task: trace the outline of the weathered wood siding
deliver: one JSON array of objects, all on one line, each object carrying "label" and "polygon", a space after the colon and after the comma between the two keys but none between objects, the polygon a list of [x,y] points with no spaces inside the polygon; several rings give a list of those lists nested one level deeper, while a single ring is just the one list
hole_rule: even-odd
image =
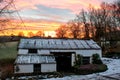
[{"label": "weathered wood siding", "polygon": [[[19,69],[17,72],[16,71],[15,69],[15,73],[29,73],[33,73],[33,68],[34,70],[33,65],[34,64],[17,64],[17,65]],[[15,68],[16,69],[16,65]]]},{"label": "weathered wood siding", "polygon": [[56,70],[56,64],[41,64],[41,72],[55,72]]},{"label": "weathered wood siding", "polygon": [[18,52],[18,54],[28,54],[28,49],[19,49]]}]

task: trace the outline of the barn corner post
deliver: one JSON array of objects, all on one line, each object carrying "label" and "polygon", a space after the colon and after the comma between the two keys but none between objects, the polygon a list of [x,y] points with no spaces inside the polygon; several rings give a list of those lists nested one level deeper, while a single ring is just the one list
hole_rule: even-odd
[{"label": "barn corner post", "polygon": [[92,55],[90,58],[90,64],[92,64]]},{"label": "barn corner post", "polygon": [[76,57],[76,53],[72,53],[71,56],[72,54],[71,62],[71,66],[74,66],[75,65]]}]

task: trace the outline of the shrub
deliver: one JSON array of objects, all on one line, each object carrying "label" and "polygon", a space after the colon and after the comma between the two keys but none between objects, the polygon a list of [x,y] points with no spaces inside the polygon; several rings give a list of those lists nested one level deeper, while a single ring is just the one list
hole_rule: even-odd
[{"label": "shrub", "polygon": [[82,64],[81,61],[82,57],[79,53],[77,56],[77,58],[75,62],[75,66],[80,66]]},{"label": "shrub", "polygon": [[13,64],[15,59],[5,58],[7,59],[0,59],[0,64],[2,66],[0,66],[2,74],[1,72],[1,79],[3,80],[8,77],[11,77],[13,74]]},{"label": "shrub", "polygon": [[7,65],[2,67],[1,73],[2,71],[1,78],[3,80],[9,77],[10,78],[13,74],[13,65],[9,64]]},{"label": "shrub", "polygon": [[85,74],[89,74],[98,72],[102,72],[107,70],[107,66],[104,64],[89,64],[87,65],[82,65],[79,67],[74,67],[73,72],[77,74],[83,74],[81,75]]},{"label": "shrub", "polygon": [[92,57],[92,63],[95,64],[103,64],[102,60],[100,58],[99,54],[93,54]]}]

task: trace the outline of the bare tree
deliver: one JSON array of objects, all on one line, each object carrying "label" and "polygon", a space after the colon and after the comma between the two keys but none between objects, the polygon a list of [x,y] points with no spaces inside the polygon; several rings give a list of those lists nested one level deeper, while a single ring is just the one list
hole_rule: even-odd
[{"label": "bare tree", "polygon": [[119,10],[117,9],[119,9],[118,5],[114,4],[102,3],[101,6],[101,8],[96,10],[96,9],[92,8],[91,7],[89,12],[90,22],[93,27],[94,25],[95,27],[95,40],[97,40],[101,46],[101,41],[103,41],[104,45],[103,43],[104,50],[107,50],[108,48],[108,46],[106,42],[107,41],[109,40],[111,42],[112,39],[113,41],[113,37],[111,36],[116,36],[116,34],[114,35],[110,33],[114,33],[112,32],[116,33],[117,31],[117,27],[120,26],[119,23],[120,22],[119,19],[119,13],[118,15]]},{"label": "bare tree", "polygon": [[[83,10],[77,15],[76,15],[75,19],[71,21],[70,21],[68,25],[70,26],[71,36],[72,34],[73,38],[81,38],[81,36],[84,36],[84,39],[89,39],[90,37],[90,25],[88,21],[88,12],[87,12]],[[82,35],[80,34],[84,33],[84,35]],[[84,31],[85,32],[83,32],[83,31]]]},{"label": "bare tree", "polygon": [[[0,32],[4,34],[4,31],[7,30],[11,30],[14,28],[10,25],[12,24],[10,19],[9,19],[11,14],[14,12],[14,11],[10,9],[10,7],[13,2],[13,0],[0,0]],[[9,16],[9,17],[8,18],[8,16]],[[11,26],[11,27],[10,28],[10,26]]]},{"label": "bare tree", "polygon": [[81,32],[80,28],[81,24],[77,19],[75,19],[69,22],[68,23],[69,30],[70,34],[71,37],[72,35],[72,38],[80,38],[81,36],[80,37]]},{"label": "bare tree", "polygon": [[56,30],[56,34],[58,38],[63,38],[68,37],[67,34],[68,29],[66,25],[62,25]]},{"label": "bare tree", "polygon": [[85,36],[84,34],[85,39],[89,39],[90,38],[89,31],[90,24],[88,22],[88,13],[86,11],[83,10],[79,13],[80,14],[76,16],[77,19],[81,24],[82,22],[85,30]]},{"label": "bare tree", "polygon": [[[119,33],[117,33],[119,28],[120,31],[120,1],[119,0],[117,1],[112,4],[111,4],[112,18],[112,25],[114,26],[112,30],[114,30],[114,32],[115,34],[113,35],[117,35],[114,37],[119,38]],[[112,35],[111,34],[111,36],[112,36]],[[112,38],[111,37],[111,39],[112,39]]]},{"label": "bare tree", "polygon": [[102,36],[104,38],[106,39],[106,35],[107,29],[108,26],[112,27],[108,24],[110,23],[109,10],[107,9],[108,5],[109,4],[103,3],[101,4],[101,8],[96,10],[97,9],[91,8],[90,9],[89,14],[90,22],[93,27],[94,25],[96,30],[95,33],[95,40],[99,40],[97,41],[102,42],[100,41]]},{"label": "bare tree", "polygon": [[8,9],[11,4],[12,4],[14,0],[0,0],[1,7],[0,8],[0,16],[5,13],[10,13],[12,12]]},{"label": "bare tree", "polygon": [[[0,0],[0,32],[4,34],[4,32],[2,31],[9,29],[11,28],[8,28],[6,29],[5,25],[6,27],[8,25],[10,20],[6,18],[3,17],[7,14],[10,14],[14,11],[9,10],[9,6],[13,3],[13,0]],[[1,37],[0,40],[0,44],[3,44],[6,40],[5,39]]]},{"label": "bare tree", "polygon": [[115,7],[114,12],[116,15],[116,17],[119,23],[119,27],[120,25],[120,0],[117,0],[113,5],[117,6]]}]

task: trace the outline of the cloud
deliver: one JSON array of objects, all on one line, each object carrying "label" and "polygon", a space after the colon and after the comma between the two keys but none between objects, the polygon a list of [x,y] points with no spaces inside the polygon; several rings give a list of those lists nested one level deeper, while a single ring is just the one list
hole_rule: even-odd
[{"label": "cloud", "polygon": [[[20,9],[38,9],[35,7],[35,4],[34,4],[31,2],[32,0],[15,0],[14,4],[16,5],[17,9],[21,10]],[[34,1],[34,0],[33,0]]]},{"label": "cloud", "polygon": [[17,8],[17,9],[21,10],[19,12],[22,17],[22,18],[26,19],[24,18],[39,19],[54,20],[64,22],[67,22],[69,20],[74,19],[76,13],[77,14],[79,13],[81,9],[83,9],[87,10],[90,4],[91,5],[95,7],[95,8],[99,8],[99,7],[101,3],[101,2],[106,1],[106,2],[109,0],[43,0],[45,1],[41,0],[16,0],[15,3],[15,4]]},{"label": "cloud", "polygon": [[93,5],[97,7],[99,7],[100,3],[104,0],[43,0],[45,1],[41,0],[16,0],[15,5],[16,3],[17,8],[24,9],[38,9],[37,5],[41,5],[52,8],[65,9],[71,10],[71,11],[75,13],[79,11],[79,10],[83,8],[84,9],[88,8],[89,6],[89,4]]},{"label": "cloud", "polygon": [[68,10],[69,9],[64,9],[56,8],[48,7],[40,5],[36,6],[40,9],[38,12],[40,14],[37,14],[41,17],[45,17],[43,18],[53,20],[60,21],[64,22],[65,20],[65,22],[69,19],[73,18],[74,13],[73,15],[72,11]]},{"label": "cloud", "polygon": [[[37,19],[39,20],[34,19],[36,20],[32,19],[31,20],[29,19],[24,20],[24,24],[20,23],[22,22],[16,19],[15,19],[11,21],[14,23],[11,23],[15,25],[13,26],[18,26],[16,28],[17,30],[21,29],[22,30],[23,29],[30,30],[28,29],[33,30],[39,30],[52,31],[56,30],[60,25],[65,24],[60,22],[48,20]],[[25,26],[24,27],[24,25],[25,25]]]}]

